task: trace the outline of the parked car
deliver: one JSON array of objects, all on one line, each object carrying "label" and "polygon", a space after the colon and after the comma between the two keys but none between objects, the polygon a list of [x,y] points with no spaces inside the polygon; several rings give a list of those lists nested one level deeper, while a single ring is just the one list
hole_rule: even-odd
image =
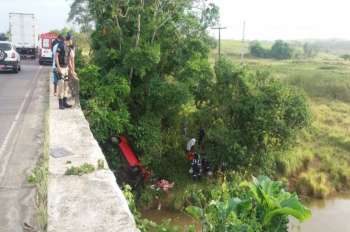
[{"label": "parked car", "polygon": [[0,71],[12,71],[16,73],[21,70],[20,56],[16,50],[15,46],[10,42],[8,41],[0,41]]}]

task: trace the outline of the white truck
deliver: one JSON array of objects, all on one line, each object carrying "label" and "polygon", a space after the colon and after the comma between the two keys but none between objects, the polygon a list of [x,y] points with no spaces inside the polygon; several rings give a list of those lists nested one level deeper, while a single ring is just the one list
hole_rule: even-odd
[{"label": "white truck", "polygon": [[34,14],[18,13],[9,13],[9,21],[11,41],[15,46],[18,53],[23,57],[29,57],[36,58],[37,50],[37,32],[36,19]]}]

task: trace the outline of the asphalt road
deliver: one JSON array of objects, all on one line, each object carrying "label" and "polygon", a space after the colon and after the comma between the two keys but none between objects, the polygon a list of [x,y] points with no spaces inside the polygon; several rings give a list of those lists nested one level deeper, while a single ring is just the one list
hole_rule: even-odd
[{"label": "asphalt road", "polygon": [[48,101],[49,67],[42,67],[27,61],[22,63],[22,71],[17,74],[7,73],[0,73],[0,232],[35,231],[27,228],[37,228],[36,224],[35,209],[35,188],[27,183],[27,178],[37,163],[43,150],[42,146],[43,142],[44,116]]}]

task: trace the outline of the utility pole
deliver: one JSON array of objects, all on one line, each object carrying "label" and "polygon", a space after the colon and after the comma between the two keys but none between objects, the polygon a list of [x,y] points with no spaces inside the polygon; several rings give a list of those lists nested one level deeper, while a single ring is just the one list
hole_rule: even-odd
[{"label": "utility pole", "polygon": [[218,58],[220,62],[221,56],[221,30],[226,29],[226,27],[219,26],[217,27],[213,27],[212,29],[218,30],[219,35],[218,50],[218,57],[220,58]]},{"label": "utility pole", "polygon": [[245,31],[246,23],[247,22],[243,21],[243,31],[242,35],[241,50],[241,59],[240,63],[243,64],[244,62],[244,53],[245,37]]}]

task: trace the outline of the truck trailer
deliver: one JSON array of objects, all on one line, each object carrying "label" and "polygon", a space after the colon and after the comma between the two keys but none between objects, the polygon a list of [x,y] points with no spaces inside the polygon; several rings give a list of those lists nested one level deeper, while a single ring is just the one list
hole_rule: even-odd
[{"label": "truck trailer", "polygon": [[11,41],[16,47],[17,52],[23,57],[27,57],[36,58],[37,50],[37,36],[36,19],[34,14],[28,13],[9,13],[9,24]]}]

